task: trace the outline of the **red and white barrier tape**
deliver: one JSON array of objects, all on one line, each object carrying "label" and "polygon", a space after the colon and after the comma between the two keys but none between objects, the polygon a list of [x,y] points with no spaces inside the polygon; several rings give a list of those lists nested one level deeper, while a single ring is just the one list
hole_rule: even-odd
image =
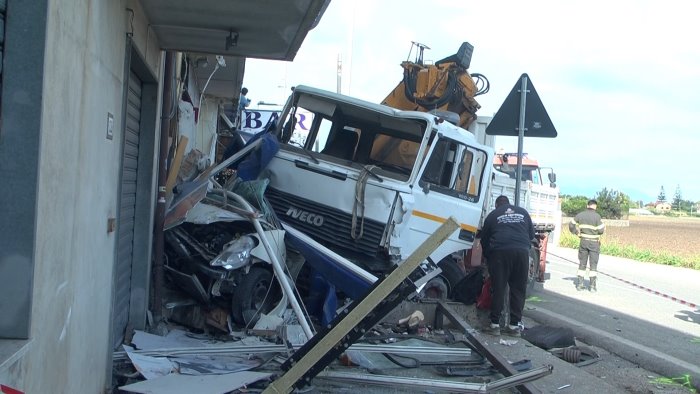
[{"label": "red and white barrier tape", "polygon": [[[698,308],[698,304],[686,301],[670,295],[654,290],[619,277],[599,271],[598,273],[609,277],[643,290],[652,294],[666,298],[692,308]],[[575,261],[550,253],[547,254],[572,263],[578,265],[579,263]]]}]

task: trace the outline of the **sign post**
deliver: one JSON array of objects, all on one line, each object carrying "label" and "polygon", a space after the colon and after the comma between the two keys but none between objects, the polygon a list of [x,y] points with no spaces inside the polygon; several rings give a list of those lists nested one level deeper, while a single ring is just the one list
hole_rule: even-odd
[{"label": "sign post", "polygon": [[525,74],[521,76],[520,103],[520,109],[518,131],[518,145],[517,158],[516,181],[515,195],[514,197],[516,206],[520,206],[520,195],[522,176],[522,162],[524,139],[526,106],[527,94],[528,76]]},{"label": "sign post", "polygon": [[522,165],[524,137],[540,137],[553,138],[557,136],[557,132],[547,112],[528,75],[524,73],[516,83],[487,127],[486,134],[491,135],[518,136],[518,142],[515,201],[514,205],[519,206],[522,175]]}]

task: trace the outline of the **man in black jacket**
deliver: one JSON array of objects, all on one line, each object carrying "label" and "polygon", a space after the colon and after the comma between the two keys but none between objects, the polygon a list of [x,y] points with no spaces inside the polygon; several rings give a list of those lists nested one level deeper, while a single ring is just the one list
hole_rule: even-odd
[{"label": "man in black jacket", "polygon": [[524,307],[529,265],[529,250],[536,235],[530,215],[525,209],[511,205],[507,197],[502,195],[495,200],[495,209],[486,217],[481,233],[481,244],[486,258],[493,291],[490,314],[490,325],[485,332],[495,335],[500,335],[501,331],[499,323],[505,297],[506,285],[510,286],[510,316],[509,325],[503,328],[504,334],[512,336],[520,336],[522,313]]},{"label": "man in black jacket", "polygon": [[578,252],[579,263],[580,262],[577,274],[577,290],[584,290],[584,276],[586,272],[587,263],[590,263],[589,281],[589,291],[597,291],[597,266],[599,258],[600,246],[600,237],[604,232],[605,228],[600,215],[596,212],[597,204],[596,200],[592,199],[587,202],[587,209],[577,214],[569,225],[570,232],[580,237],[580,244]]}]

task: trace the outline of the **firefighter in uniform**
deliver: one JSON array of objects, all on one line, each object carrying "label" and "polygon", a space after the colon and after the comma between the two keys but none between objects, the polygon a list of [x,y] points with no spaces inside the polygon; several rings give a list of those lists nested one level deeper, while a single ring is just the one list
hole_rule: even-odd
[{"label": "firefighter in uniform", "polygon": [[586,272],[587,263],[590,263],[589,281],[589,291],[597,291],[596,283],[597,279],[597,266],[599,258],[600,246],[600,237],[604,232],[605,228],[600,215],[596,212],[597,204],[597,200],[589,200],[587,204],[587,209],[577,214],[573,220],[569,224],[569,230],[580,238],[580,244],[578,252],[579,261],[577,290],[584,290],[584,276]]}]

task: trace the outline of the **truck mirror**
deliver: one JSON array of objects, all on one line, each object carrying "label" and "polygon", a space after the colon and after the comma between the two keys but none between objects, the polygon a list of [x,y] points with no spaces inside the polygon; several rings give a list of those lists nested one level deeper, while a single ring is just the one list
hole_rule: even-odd
[{"label": "truck mirror", "polygon": [[556,183],[556,174],[554,172],[550,172],[548,175],[549,182],[553,184]]}]

